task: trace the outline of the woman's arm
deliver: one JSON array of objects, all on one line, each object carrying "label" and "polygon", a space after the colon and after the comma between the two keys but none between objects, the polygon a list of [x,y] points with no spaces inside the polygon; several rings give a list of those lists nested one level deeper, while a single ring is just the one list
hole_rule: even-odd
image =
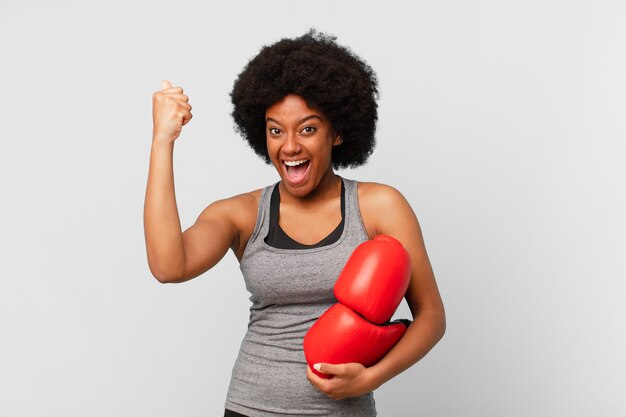
[{"label": "woman's arm", "polygon": [[183,270],[185,262],[185,254],[182,239],[182,233],[175,195],[172,160],[174,143],[169,144],[153,140],[151,152],[148,180],[144,205],[144,230],[148,262],[149,267],[154,277],[160,282],[164,283],[168,282],[178,275]]},{"label": "woman's arm", "polygon": [[163,81],[161,90],[153,93],[153,136],[148,179],[144,207],[144,229],[148,262],[150,270],[158,281],[164,283],[183,282],[199,275],[214,266],[234,243],[238,241],[239,231],[233,209],[242,198],[235,197],[213,203],[203,211],[193,226],[183,233],[181,227],[174,189],[173,162],[174,143],[182,128],[191,118],[191,107],[188,103],[188,98],[180,87],[172,87],[169,82]]},{"label": "woman's arm", "polygon": [[399,342],[375,365],[369,368],[375,389],[414,364],[426,355],[443,336],[446,328],[445,311],[425,246],[419,222],[411,207],[402,194],[393,188],[386,186],[379,186],[372,208],[376,211],[377,234],[386,234],[397,238],[410,254],[412,263],[410,283],[405,297],[413,317],[412,322]]},{"label": "woman's arm", "polygon": [[336,365],[322,364],[319,371],[335,375],[332,379],[320,378],[309,370],[307,376],[313,385],[331,398],[338,399],[361,395],[374,390],[390,379],[407,369],[426,355],[445,333],[445,311],[427,254],[418,220],[409,204],[400,192],[391,187],[379,184],[368,183],[364,188],[363,198],[360,197],[362,214],[370,235],[387,234],[399,240],[410,254],[412,263],[410,283],[405,298],[413,315],[413,320],[401,339],[377,364],[367,368],[358,363],[340,364]]}]

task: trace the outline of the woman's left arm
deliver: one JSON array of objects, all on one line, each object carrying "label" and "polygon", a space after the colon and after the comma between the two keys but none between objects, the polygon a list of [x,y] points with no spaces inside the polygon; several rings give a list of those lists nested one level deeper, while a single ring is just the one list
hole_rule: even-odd
[{"label": "woman's left arm", "polygon": [[414,319],[400,340],[378,363],[368,368],[358,363],[338,364],[319,364],[320,372],[335,375],[330,379],[320,378],[308,368],[307,377],[315,387],[333,399],[338,399],[362,395],[375,389],[410,367],[426,355],[444,335],[446,326],[444,307],[426,250],[419,222],[412,208],[400,192],[391,187],[379,184],[368,184],[371,188],[368,192],[367,204],[361,211],[366,211],[376,235],[387,234],[399,240],[411,256],[411,274],[410,283],[405,297]]}]

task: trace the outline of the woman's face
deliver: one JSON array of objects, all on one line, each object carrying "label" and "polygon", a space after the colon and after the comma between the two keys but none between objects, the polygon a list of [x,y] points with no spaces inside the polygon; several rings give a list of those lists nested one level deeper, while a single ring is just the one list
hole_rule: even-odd
[{"label": "woman's face", "polygon": [[342,142],[339,135],[334,132],[330,123],[323,113],[317,110],[310,108],[302,97],[290,94],[266,110],[266,133],[268,153],[282,180],[284,186],[290,194],[301,197],[307,195],[317,187],[325,175],[332,174],[332,164],[331,157],[332,147]]}]

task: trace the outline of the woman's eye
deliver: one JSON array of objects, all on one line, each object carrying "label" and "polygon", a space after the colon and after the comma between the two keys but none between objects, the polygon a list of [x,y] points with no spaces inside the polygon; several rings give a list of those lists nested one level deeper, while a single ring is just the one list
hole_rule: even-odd
[{"label": "woman's eye", "polygon": [[280,132],[281,131],[277,128],[270,128],[269,130],[270,134],[274,135],[278,135]]},{"label": "woman's eye", "polygon": [[302,129],[304,133],[314,133],[316,130],[316,128],[311,126],[307,126]]}]

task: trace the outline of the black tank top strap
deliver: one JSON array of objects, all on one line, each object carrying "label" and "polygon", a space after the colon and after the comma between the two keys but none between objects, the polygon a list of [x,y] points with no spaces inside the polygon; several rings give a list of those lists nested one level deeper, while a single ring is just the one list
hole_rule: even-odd
[{"label": "black tank top strap", "polygon": [[345,223],[345,185],[342,178],[341,185],[341,222],[332,232],[323,239],[315,244],[309,245],[303,244],[294,240],[286,234],[279,224],[280,196],[278,184],[273,189],[270,201],[269,228],[268,233],[264,240],[270,246],[281,249],[307,249],[320,247],[332,244],[338,240],[342,235]]},{"label": "black tank top strap", "polygon": [[225,409],[224,417],[247,417],[246,415],[238,413],[228,409]]}]

